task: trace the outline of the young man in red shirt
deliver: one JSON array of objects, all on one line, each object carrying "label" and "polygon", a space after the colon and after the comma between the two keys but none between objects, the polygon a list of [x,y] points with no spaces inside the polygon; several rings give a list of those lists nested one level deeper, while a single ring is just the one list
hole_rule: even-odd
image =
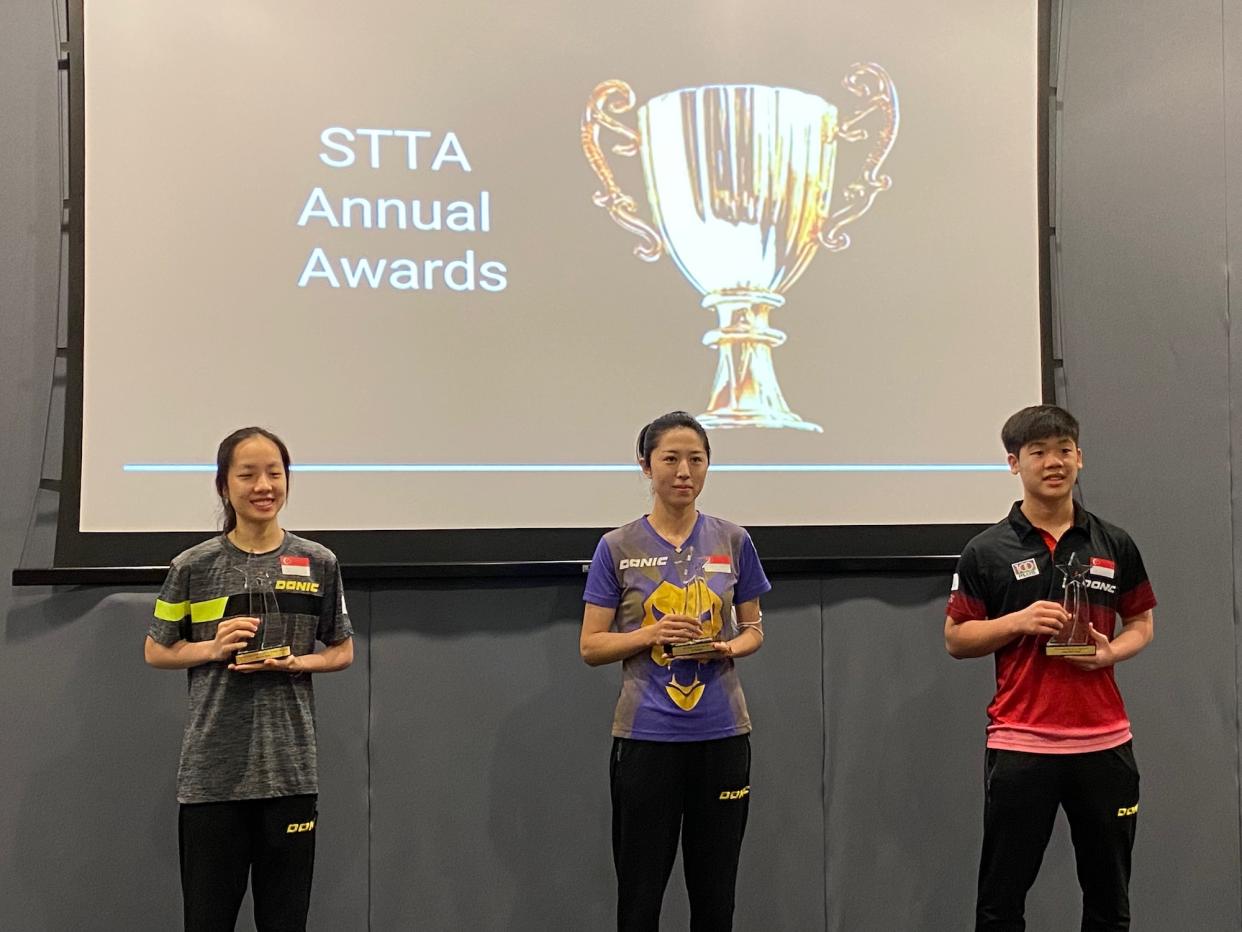
[{"label": "young man in red shirt", "polygon": [[[978,886],[975,930],[1024,930],[1025,895],[1034,881],[1059,807],[1064,808],[1069,823],[1083,895],[1082,931],[1129,929],[1128,885],[1138,809],[1139,778],[1133,755],[1130,724],[1114,678],[1113,666],[1138,654],[1152,640],[1155,599],[1138,550],[1126,532],[1094,516],[1072,500],[1072,493],[1082,462],[1076,419],[1059,407],[1042,404],[1016,412],[1001,429],[1010,471],[1021,479],[1023,496],[1006,518],[969,541],[961,555],[948,604],[945,628],[946,648],[955,659],[995,654],[997,689],[988,710],[984,835]],[[1094,654],[1048,655],[1046,645],[1070,620],[1064,605],[1067,579],[1073,578]]]}]

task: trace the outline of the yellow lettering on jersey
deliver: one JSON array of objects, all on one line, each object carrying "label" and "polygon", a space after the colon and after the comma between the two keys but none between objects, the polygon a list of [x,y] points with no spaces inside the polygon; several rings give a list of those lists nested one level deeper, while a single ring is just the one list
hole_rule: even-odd
[{"label": "yellow lettering on jersey", "polygon": [[320,589],[320,584],[316,582],[287,579],[277,579],[274,585],[274,589],[293,592],[303,592],[315,594],[319,593]]},{"label": "yellow lettering on jersey", "polygon": [[305,823],[292,823],[288,825],[286,830],[287,834],[301,833],[313,830],[315,823],[313,820]]},{"label": "yellow lettering on jersey", "polygon": [[750,786],[748,785],[738,790],[730,791],[726,790],[721,792],[718,798],[722,801],[726,801],[737,800],[749,795],[750,790]]},{"label": "yellow lettering on jersey", "polygon": [[1136,804],[1130,807],[1122,807],[1117,810],[1117,817],[1124,817],[1136,815],[1139,809],[1139,804]]}]

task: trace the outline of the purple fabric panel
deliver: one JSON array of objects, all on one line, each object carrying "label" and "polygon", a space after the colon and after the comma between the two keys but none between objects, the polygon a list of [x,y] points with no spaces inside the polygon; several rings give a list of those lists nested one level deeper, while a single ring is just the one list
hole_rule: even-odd
[{"label": "purple fabric panel", "polygon": [[622,599],[622,592],[618,582],[611,553],[606,540],[601,538],[594,553],[589,569],[583,598],[585,602],[615,609]]}]

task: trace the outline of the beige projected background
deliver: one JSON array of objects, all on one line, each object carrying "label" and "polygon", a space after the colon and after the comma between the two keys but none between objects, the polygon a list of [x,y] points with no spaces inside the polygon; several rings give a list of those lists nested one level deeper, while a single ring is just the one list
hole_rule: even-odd
[{"label": "beige projected background", "polygon": [[[1015,408],[1039,401],[1035,2],[718,3],[227,2],[201,7],[92,0],[86,4],[86,322],[82,530],[204,529],[215,525],[210,474],[154,468],[210,462],[218,439],[240,424],[261,423],[286,437],[297,463],[436,470],[303,473],[295,477],[287,524],[325,529],[613,525],[643,510],[645,485],[635,472],[582,470],[631,463],[633,436],[650,417],[674,408],[713,413],[712,447],[717,470],[701,505],[747,524],[939,523],[996,520],[1016,490],[1006,472],[895,469],[1000,463],[999,425]],[[861,96],[841,85],[858,63],[891,78],[893,113],[872,106],[877,78]],[[616,221],[617,201],[588,157],[594,139],[618,194],[630,197],[638,234]],[[626,82],[634,108],[591,109],[606,81]],[[836,232],[820,218],[848,209],[851,182],[871,208]],[[899,125],[882,167],[866,162],[892,123]],[[790,467],[887,466],[891,471],[773,471]],[[655,252],[643,226],[661,241],[655,262],[633,256],[636,245]]]}]

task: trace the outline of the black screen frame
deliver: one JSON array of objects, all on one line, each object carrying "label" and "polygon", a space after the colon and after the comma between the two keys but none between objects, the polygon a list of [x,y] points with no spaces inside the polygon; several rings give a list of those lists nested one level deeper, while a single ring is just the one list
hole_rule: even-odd
[{"label": "black screen frame", "polygon": [[[217,532],[84,532],[80,531],[85,297],[85,108],[83,18],[85,0],[69,0],[69,173],[68,366],[61,490],[53,568],[163,566],[175,554]],[[541,568],[556,564],[575,566],[589,559],[604,528],[504,528],[500,529],[393,530],[298,530],[334,550],[343,564],[405,567],[408,575],[543,575]],[[959,553],[963,544],[987,525],[967,524],[748,526],[763,559],[803,572],[842,566],[900,571],[913,559],[936,558],[938,564]],[[1039,244],[1038,259],[1042,398],[1046,403],[1055,400],[1051,306],[1050,251],[1049,125],[1051,0],[1039,0],[1037,39],[1037,168]]]}]

